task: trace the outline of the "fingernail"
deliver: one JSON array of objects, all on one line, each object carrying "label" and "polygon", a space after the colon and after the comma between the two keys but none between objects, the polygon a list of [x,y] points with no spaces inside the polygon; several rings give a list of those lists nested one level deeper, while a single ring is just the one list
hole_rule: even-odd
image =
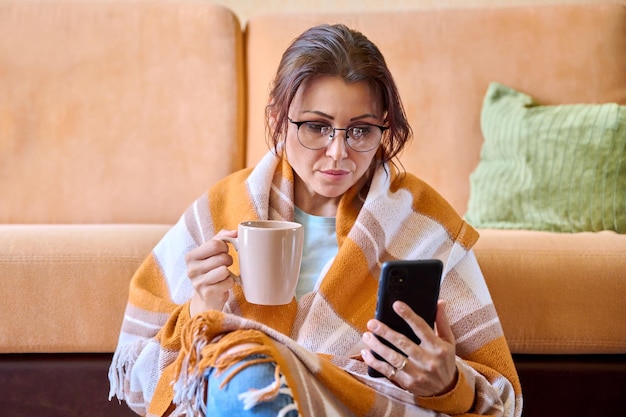
[{"label": "fingernail", "polygon": [[370,330],[374,331],[378,330],[379,327],[377,322],[373,320],[369,320],[371,321],[368,321],[367,326]]}]

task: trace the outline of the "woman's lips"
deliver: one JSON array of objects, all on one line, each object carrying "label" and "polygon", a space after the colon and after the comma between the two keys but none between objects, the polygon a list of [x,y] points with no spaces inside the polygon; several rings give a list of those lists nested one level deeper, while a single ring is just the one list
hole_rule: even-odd
[{"label": "woman's lips", "polygon": [[341,170],[325,170],[320,172],[328,178],[335,181],[341,180],[346,177],[349,173],[349,171]]}]

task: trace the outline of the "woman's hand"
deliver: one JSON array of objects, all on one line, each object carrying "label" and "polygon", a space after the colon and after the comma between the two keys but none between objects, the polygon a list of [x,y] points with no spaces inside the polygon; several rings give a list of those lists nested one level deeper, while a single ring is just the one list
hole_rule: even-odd
[{"label": "woman's hand", "polygon": [[[370,320],[367,325],[370,332],[363,333],[363,341],[372,350],[385,359],[388,363],[378,360],[366,348],[362,352],[363,359],[367,364],[380,372],[394,382],[417,396],[428,397],[447,393],[455,386],[458,376],[455,360],[455,339],[445,314],[445,301],[438,302],[435,330],[431,329],[425,321],[411,310],[406,304],[396,300],[393,306],[395,312],[405,320],[421,341],[420,345],[413,343],[409,338],[393,330],[378,320]],[[407,357],[386,346],[373,335],[375,334],[385,339],[405,353]]]},{"label": "woman's hand", "polygon": [[235,282],[227,268],[233,263],[233,259],[228,253],[228,245],[220,239],[225,236],[236,237],[237,231],[232,230],[221,230],[212,239],[192,250],[185,257],[188,276],[195,291],[190,304],[190,313],[192,317],[197,314],[209,310],[222,310],[229,296],[228,292],[233,286]]}]

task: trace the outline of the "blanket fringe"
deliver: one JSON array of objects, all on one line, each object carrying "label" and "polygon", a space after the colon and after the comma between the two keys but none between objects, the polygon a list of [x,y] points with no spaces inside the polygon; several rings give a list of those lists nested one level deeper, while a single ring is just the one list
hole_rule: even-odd
[{"label": "blanket fringe", "polygon": [[[238,330],[225,334],[214,334],[211,330],[210,322],[201,315],[192,320],[183,330],[181,341],[181,350],[174,364],[177,379],[173,381],[174,397],[173,402],[187,411],[187,415],[206,415],[206,403],[207,381],[204,374],[208,368],[213,368],[220,373],[240,362],[251,355],[258,354],[271,356],[270,348],[264,345],[264,340],[257,330]],[[281,386],[280,370],[276,365],[276,382],[260,390],[251,391],[249,402],[253,406],[260,401],[266,401],[277,397]],[[247,367],[257,363],[273,361],[270,357],[245,362],[232,370],[222,384],[223,386],[236,374]],[[226,354],[229,349],[247,343],[255,346]]]},{"label": "blanket fringe", "polygon": [[292,392],[288,387],[282,388],[281,387],[286,384],[285,378],[280,373],[279,367],[277,364],[275,371],[275,381],[264,388],[258,389],[251,389],[238,395],[238,399],[244,403],[244,410],[248,410],[262,402],[273,401],[281,393],[286,394],[292,397]]},{"label": "blanket fringe", "polygon": [[117,397],[119,402],[125,400],[124,389],[124,382],[127,374],[134,364],[139,353],[143,345],[142,341],[136,341],[138,342],[126,346],[122,348],[118,348],[115,352],[110,366],[108,372],[108,377],[110,385],[109,397],[109,401],[113,399],[113,397]]},{"label": "blanket fringe", "polygon": [[180,354],[178,358],[182,358],[182,362],[178,371],[178,378],[174,383],[174,403],[184,406],[187,411],[188,415],[196,415],[197,410],[206,415],[206,404],[204,400],[204,392],[206,392],[206,383],[199,368],[197,361],[195,359],[201,356],[202,349],[207,345],[207,340],[203,338],[198,338],[193,349],[186,355]]}]

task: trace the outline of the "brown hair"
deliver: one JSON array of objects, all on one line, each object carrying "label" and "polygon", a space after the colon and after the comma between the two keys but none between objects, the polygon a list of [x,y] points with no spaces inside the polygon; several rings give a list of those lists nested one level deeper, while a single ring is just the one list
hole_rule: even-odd
[{"label": "brown hair", "polygon": [[[353,30],[342,24],[324,24],[308,29],[293,41],[283,54],[270,93],[269,104],[266,109],[266,118],[269,141],[276,152],[279,143],[286,133],[288,125],[288,114],[289,108],[299,86],[308,78],[320,75],[338,76],[348,83],[364,81],[370,86],[372,92],[381,100],[385,124],[388,128],[383,135],[382,143],[382,162],[389,161],[398,155],[412,135],[396,85],[380,50],[360,32]],[[271,115],[273,124],[269,123]]]}]

